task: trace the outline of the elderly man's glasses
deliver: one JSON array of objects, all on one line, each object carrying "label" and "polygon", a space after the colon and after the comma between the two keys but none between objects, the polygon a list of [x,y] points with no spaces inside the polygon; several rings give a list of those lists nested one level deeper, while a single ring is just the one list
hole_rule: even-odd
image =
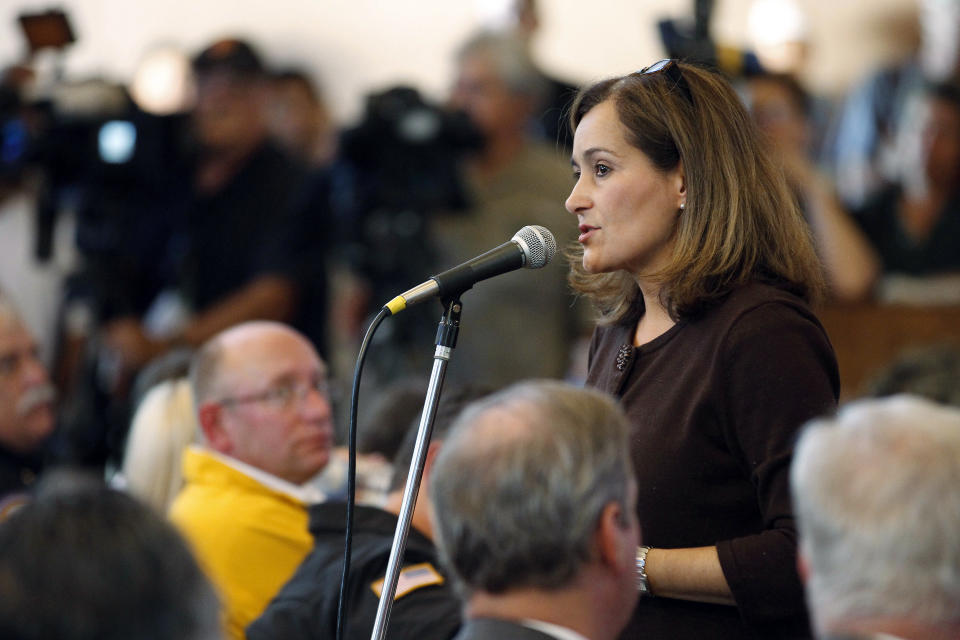
[{"label": "elderly man's glasses", "polygon": [[297,382],[279,385],[258,393],[243,396],[227,397],[219,400],[219,404],[226,406],[254,403],[264,403],[282,409],[291,408],[302,403],[310,392],[314,391],[329,400],[332,394],[332,386],[326,378],[321,378],[311,382]]},{"label": "elderly man's glasses", "polygon": [[681,90],[689,103],[693,105],[693,98],[690,88],[683,75],[680,67],[676,60],[668,58],[659,61],[636,72],[639,75],[648,75],[662,73],[672,82],[674,86]]}]

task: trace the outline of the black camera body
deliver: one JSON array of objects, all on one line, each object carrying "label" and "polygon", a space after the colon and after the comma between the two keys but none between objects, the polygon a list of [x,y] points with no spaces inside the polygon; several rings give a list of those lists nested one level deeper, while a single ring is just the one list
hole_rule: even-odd
[{"label": "black camera body", "polygon": [[340,161],[336,170],[335,200],[353,248],[348,250],[348,261],[378,287],[386,291],[408,286],[413,279],[421,279],[432,264],[432,252],[426,241],[428,218],[439,211],[450,212],[465,209],[469,203],[462,176],[461,161],[466,154],[482,147],[482,137],[465,114],[446,110],[428,102],[414,88],[399,86],[368,97],[362,122],[342,134]]}]

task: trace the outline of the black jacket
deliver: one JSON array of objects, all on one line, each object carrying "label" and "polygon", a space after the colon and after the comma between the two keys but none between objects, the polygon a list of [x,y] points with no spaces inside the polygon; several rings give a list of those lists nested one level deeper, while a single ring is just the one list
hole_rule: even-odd
[{"label": "black jacket", "polygon": [[552,640],[553,636],[541,632],[521,625],[514,621],[489,618],[477,618],[466,622],[455,640]]},{"label": "black jacket", "polygon": [[14,453],[0,446],[0,503],[16,494],[21,494],[29,491],[37,479],[42,469],[42,455],[23,456]]},{"label": "black jacket", "polygon": [[[310,530],[315,538],[315,546],[291,579],[271,602],[263,614],[246,629],[248,640],[286,640],[334,638],[342,567],[346,512],[344,503],[322,503],[310,508]],[[461,606],[438,564],[436,550],[431,541],[411,527],[407,541],[399,584],[387,628],[387,636],[392,640],[449,640],[460,628]],[[373,507],[357,506],[354,516],[354,534],[348,592],[348,616],[343,636],[350,640],[367,640],[371,635],[380,598],[374,586],[384,579],[398,519],[394,514]]]}]

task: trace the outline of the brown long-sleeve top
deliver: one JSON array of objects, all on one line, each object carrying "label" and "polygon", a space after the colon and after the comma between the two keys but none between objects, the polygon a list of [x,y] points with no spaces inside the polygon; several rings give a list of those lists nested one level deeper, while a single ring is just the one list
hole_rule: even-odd
[{"label": "brown long-sleeve top", "polygon": [[638,510],[644,544],[660,548],[717,546],[722,570],[737,603],[737,608],[654,597],[642,599],[622,638],[666,639],[759,638],[801,638],[810,636],[802,588],[796,569],[796,534],[789,490],[788,470],[796,435],[806,420],[834,411],[839,392],[839,377],[834,353],[822,326],[801,298],[771,286],[753,283],[734,292],[700,318],[681,321],[659,337],[640,347],[632,346],[633,326],[598,327],[591,343],[588,384],[619,397],[631,421],[631,451],[639,487]]}]

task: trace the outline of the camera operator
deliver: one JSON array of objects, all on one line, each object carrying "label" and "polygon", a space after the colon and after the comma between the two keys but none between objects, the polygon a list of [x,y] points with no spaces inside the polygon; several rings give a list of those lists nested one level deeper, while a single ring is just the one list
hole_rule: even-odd
[{"label": "camera operator", "polygon": [[150,333],[142,318],[125,317],[114,320],[106,328],[105,341],[125,373],[133,373],[150,360],[177,345],[195,346],[226,327],[254,318],[295,321],[306,270],[305,221],[295,206],[300,205],[305,169],[268,141],[265,113],[268,89],[264,66],[251,44],[230,38],[210,45],[193,60],[199,98],[191,117],[197,152],[187,198],[182,207],[182,226],[171,250],[182,252],[175,285],[176,295],[168,317],[184,319]]}]

